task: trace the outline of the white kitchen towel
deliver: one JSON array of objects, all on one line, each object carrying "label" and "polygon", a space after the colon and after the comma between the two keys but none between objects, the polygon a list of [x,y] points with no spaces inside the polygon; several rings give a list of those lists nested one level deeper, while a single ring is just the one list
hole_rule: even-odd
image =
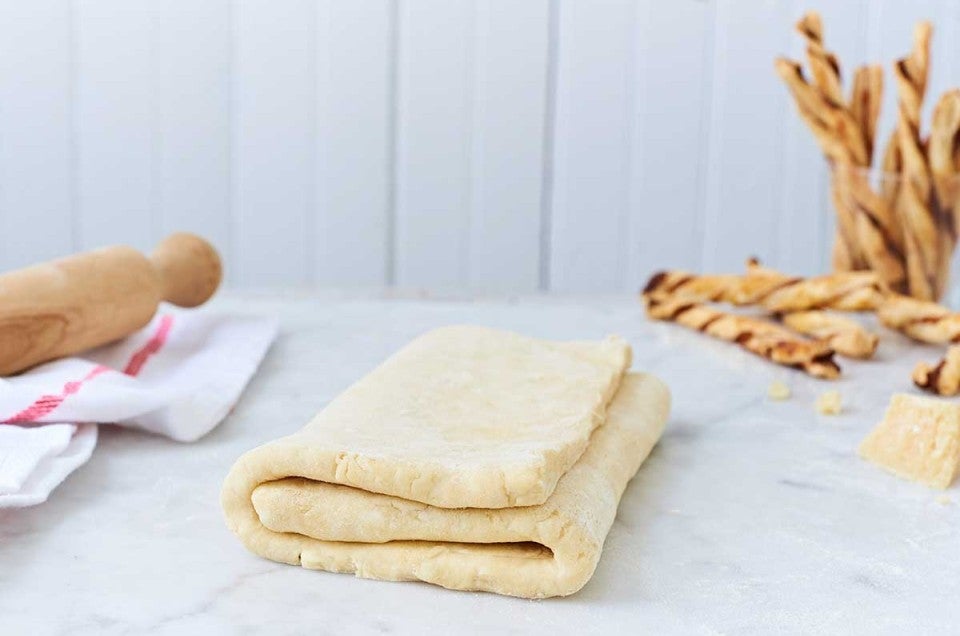
[{"label": "white kitchen towel", "polygon": [[180,441],[194,441],[214,428],[229,412],[275,338],[277,330],[275,321],[263,318],[220,315],[200,310],[181,310],[164,305],[149,326],[128,338],[75,357],[50,362],[16,376],[0,379],[0,508],[28,506],[40,503],[74,470],[88,460],[97,441],[96,423],[113,423],[142,429]]}]

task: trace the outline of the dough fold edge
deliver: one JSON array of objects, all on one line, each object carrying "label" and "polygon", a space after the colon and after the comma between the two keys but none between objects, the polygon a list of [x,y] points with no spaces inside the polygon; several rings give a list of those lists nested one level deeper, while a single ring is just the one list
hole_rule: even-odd
[{"label": "dough fold edge", "polygon": [[585,451],[557,483],[553,492],[542,504],[522,507],[449,509],[323,481],[321,475],[329,474],[329,465],[317,470],[318,463],[337,461],[313,437],[298,433],[249,451],[235,463],[224,484],[221,501],[228,526],[251,552],[275,561],[380,580],[428,582],[451,589],[481,591],[530,598],[568,595],[580,590],[593,575],[624,490],[663,433],[670,406],[669,390],[655,376],[641,373],[627,373],[607,410],[606,421],[594,430]]}]

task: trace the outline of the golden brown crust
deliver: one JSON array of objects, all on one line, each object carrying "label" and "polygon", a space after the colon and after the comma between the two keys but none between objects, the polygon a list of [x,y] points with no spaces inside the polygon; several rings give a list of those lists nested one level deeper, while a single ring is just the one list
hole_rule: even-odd
[{"label": "golden brown crust", "polygon": [[904,230],[904,253],[909,291],[911,296],[925,300],[934,300],[941,295],[943,284],[939,279],[941,252],[939,229],[941,224],[938,212],[930,206],[931,183],[919,131],[922,106],[929,69],[929,51],[932,29],[930,23],[922,22],[915,27],[913,49],[908,57],[898,60],[893,67],[898,93],[898,123],[895,131],[902,167],[898,197],[900,220]]},{"label": "golden brown crust", "polygon": [[953,396],[960,393],[960,344],[949,347],[943,359],[934,366],[923,362],[918,363],[913,372],[912,376],[914,383],[920,388],[944,396]]},{"label": "golden brown crust", "polygon": [[782,314],[781,319],[785,326],[797,332],[826,342],[840,355],[861,359],[871,358],[875,352],[879,342],[878,336],[868,331],[857,322],[848,318],[831,313],[817,310],[811,310]]},{"label": "golden brown crust", "polygon": [[903,290],[906,284],[906,272],[904,268],[903,237],[899,222],[893,209],[886,204],[883,198],[876,193],[870,185],[867,172],[862,168],[845,164],[834,165],[833,186],[839,198],[838,205],[845,210],[852,210],[855,220],[855,236],[867,269],[877,272],[884,284],[890,289]]},{"label": "golden brown crust", "polygon": [[890,295],[883,301],[877,312],[880,321],[884,326],[901,332],[913,339],[929,343],[948,343],[960,341],[960,315],[934,302],[924,301],[900,295]]},{"label": "golden brown crust", "polygon": [[850,100],[848,108],[859,125],[865,140],[868,156],[872,157],[877,125],[883,90],[883,74],[882,67],[878,65],[865,65],[857,68],[854,74]]},{"label": "golden brown crust", "polygon": [[812,278],[795,278],[751,262],[745,275],[698,276],[690,273],[674,271],[659,272],[650,279],[642,294],[646,303],[651,299],[684,298],[691,302],[726,302],[737,305],[757,305],[773,312],[788,312],[815,309],[832,309],[842,311],[868,311],[876,309],[883,300],[883,287],[877,274],[869,271],[840,272]]},{"label": "golden brown crust", "polygon": [[680,297],[661,299],[647,297],[647,314],[653,319],[671,321],[724,340],[738,344],[746,350],[779,364],[802,370],[812,376],[825,379],[839,378],[840,369],[833,359],[834,350],[825,342],[805,339],[774,323],[757,318],[727,313]]},{"label": "golden brown crust", "polygon": [[949,270],[952,257],[957,241],[957,212],[959,179],[955,156],[960,145],[960,90],[954,89],[943,94],[935,106],[926,150],[940,223],[940,258],[937,278],[942,286],[949,277]]}]

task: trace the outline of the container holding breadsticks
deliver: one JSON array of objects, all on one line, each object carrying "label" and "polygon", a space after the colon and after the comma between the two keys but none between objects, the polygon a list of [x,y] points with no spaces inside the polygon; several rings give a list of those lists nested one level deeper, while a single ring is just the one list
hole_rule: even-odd
[{"label": "container holding breadsticks", "polygon": [[830,165],[831,199],[837,215],[837,232],[834,255],[834,268],[838,270],[874,270],[890,290],[924,300],[935,300],[943,297],[951,278],[951,270],[957,239],[957,219],[960,189],[960,175],[952,172],[936,173],[923,170],[892,172],[840,163]]},{"label": "container holding breadsticks", "polygon": [[923,121],[922,113],[929,73],[932,26],[925,21],[916,25],[910,54],[892,63],[891,74],[897,99],[895,127],[883,144],[878,138],[877,126],[884,87],[883,67],[869,64],[855,69],[845,91],[840,62],[825,46],[820,15],[810,12],[795,25],[806,41],[806,64],[783,58],[776,60],[775,69],[792,94],[800,115],[813,134],[830,165],[830,199],[836,215],[836,232],[831,262],[835,271],[873,270],[889,290],[926,300],[939,300],[947,291],[957,238],[960,179],[960,90],[949,90],[937,100],[930,123]]}]

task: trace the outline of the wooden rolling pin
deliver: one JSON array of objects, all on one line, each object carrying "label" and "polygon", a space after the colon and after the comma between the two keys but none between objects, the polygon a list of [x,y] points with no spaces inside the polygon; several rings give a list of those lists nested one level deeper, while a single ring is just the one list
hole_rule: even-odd
[{"label": "wooden rolling pin", "polygon": [[162,241],[149,258],[132,248],[121,246],[110,247],[41,264],[0,275],[0,376],[10,375],[47,361],[70,355],[123,338],[150,323],[161,300],[183,307],[195,307],[209,299],[220,285],[222,270],[219,254],[206,240],[194,235],[179,232]]}]

